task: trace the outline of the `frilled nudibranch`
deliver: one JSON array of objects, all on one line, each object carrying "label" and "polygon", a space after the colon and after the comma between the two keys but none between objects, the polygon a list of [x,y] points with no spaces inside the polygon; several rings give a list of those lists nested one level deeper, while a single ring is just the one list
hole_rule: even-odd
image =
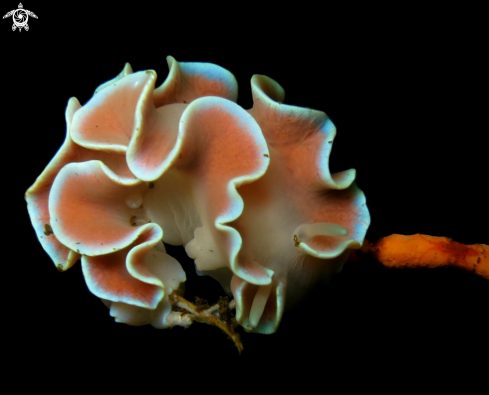
[{"label": "frilled nudibranch", "polygon": [[184,245],[187,253],[194,260],[197,272],[217,279],[227,293],[234,296],[237,322],[248,331],[263,333],[276,332],[286,304],[293,305],[316,283],[325,281],[342,267],[351,250],[361,248],[370,220],[363,192],[354,183],[355,169],[331,174],[327,165],[336,129],[324,112],[282,104],[285,92],[278,83],[266,76],[254,75],[251,80],[253,107],[247,111],[237,105],[237,84],[233,74],[216,65],[204,63],[180,63],[168,56],[169,75],[161,86],[154,88],[156,75],[152,70],[133,73],[129,65],[115,78],[98,87],[90,100],[82,107],[75,97],[69,100],[66,111],[67,135],[62,147],[26,194],[28,209],[38,239],[59,270],[64,271],[80,260],[88,288],[107,305],[116,321],[134,325],[150,324],[160,329],[180,323],[172,313],[171,294],[180,292],[186,276],[178,261],[166,253],[163,242],[173,245]]}]

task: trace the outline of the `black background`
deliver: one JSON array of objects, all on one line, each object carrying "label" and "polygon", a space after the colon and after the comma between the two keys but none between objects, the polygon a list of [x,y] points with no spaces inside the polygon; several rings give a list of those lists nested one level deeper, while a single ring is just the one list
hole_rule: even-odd
[{"label": "black background", "polygon": [[[153,8],[147,2],[131,8],[116,6],[107,10],[86,4],[64,8],[31,2],[23,4],[40,18],[29,18],[30,31],[11,32],[11,19],[1,20],[3,152],[4,251],[2,280],[3,322],[16,352],[7,354],[11,367],[39,371],[48,355],[56,362],[44,368],[63,373],[79,366],[99,372],[105,369],[151,369],[156,372],[185,371],[208,375],[224,366],[231,366],[237,374],[246,365],[261,373],[272,367],[295,373],[300,367],[317,367],[332,382],[340,380],[335,373],[372,380],[397,374],[406,383],[422,376],[446,383],[473,369],[477,356],[487,359],[489,281],[455,268],[390,270],[371,260],[349,265],[331,284],[292,312],[286,312],[276,335],[242,334],[245,350],[239,358],[233,344],[218,329],[197,323],[189,329],[157,330],[151,327],[132,327],[114,323],[104,305],[86,289],[79,263],[66,273],[58,273],[38,242],[30,224],[23,195],[62,144],[65,134],[64,110],[69,97],[76,96],[84,105],[99,84],[117,75],[128,61],[135,70],[155,69],[160,85],[167,75],[166,55],[172,55],[179,61],[198,61],[215,63],[233,72],[239,83],[239,104],[248,109],[252,106],[249,80],[253,74],[264,74],[278,81],[286,91],[285,103],[326,111],[338,129],[329,167],[334,171],[356,168],[358,186],[365,192],[372,222],[366,237],[372,241],[392,233],[446,236],[463,243],[489,243],[487,204],[487,89],[482,40],[471,11],[462,30],[455,15],[419,12],[408,16],[388,9],[388,18],[366,15],[362,9],[352,9],[345,13],[328,9],[327,15],[306,6],[269,12],[257,8],[240,6],[235,10],[210,6],[201,9],[175,4]],[[215,301],[222,292],[212,279],[193,276],[192,262],[186,261],[188,298],[198,295]],[[480,376],[472,371],[470,382]]]}]

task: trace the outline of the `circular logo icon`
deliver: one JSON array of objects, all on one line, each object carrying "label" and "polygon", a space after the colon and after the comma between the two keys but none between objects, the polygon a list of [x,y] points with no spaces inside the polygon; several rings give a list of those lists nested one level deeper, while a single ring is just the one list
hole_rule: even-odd
[{"label": "circular logo icon", "polygon": [[20,28],[24,27],[27,23],[28,19],[28,15],[26,11],[23,9],[18,9],[14,11],[13,16],[13,21],[16,26]]}]

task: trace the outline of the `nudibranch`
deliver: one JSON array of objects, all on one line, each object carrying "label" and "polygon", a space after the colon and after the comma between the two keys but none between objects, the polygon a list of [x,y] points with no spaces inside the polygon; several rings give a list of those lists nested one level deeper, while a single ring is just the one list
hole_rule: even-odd
[{"label": "nudibranch", "polygon": [[166,253],[164,244],[183,245],[189,257],[194,259],[197,273],[214,277],[235,300],[237,322],[248,331],[271,334],[276,331],[286,305],[294,305],[316,284],[327,280],[342,267],[351,250],[361,248],[370,220],[364,193],[355,185],[355,169],[330,174],[328,162],[336,129],[324,112],[282,104],[285,92],[278,83],[266,76],[254,75],[251,80],[253,107],[247,111],[237,104],[237,82],[230,72],[214,64],[178,62],[169,56],[167,60],[170,71],[162,85],[155,88],[156,73],[151,70],[133,73],[128,63],[117,77],[99,86],[90,100],[82,107],[76,98],[69,99],[66,111],[67,134],[64,143],[46,168],[26,193],[29,214],[39,241],[60,271],[64,271],[80,260],[88,288],[106,304],[116,321],[134,325],[150,324],[159,329],[175,325],[170,294],[181,293],[186,276],[178,261]]}]

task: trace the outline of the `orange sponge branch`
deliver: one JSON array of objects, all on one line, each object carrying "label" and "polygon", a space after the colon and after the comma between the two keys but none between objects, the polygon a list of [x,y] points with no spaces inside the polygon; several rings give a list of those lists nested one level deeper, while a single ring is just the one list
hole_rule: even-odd
[{"label": "orange sponge branch", "polygon": [[381,239],[373,245],[366,240],[362,248],[362,252],[371,254],[381,263],[386,267],[395,268],[411,268],[426,267],[431,268],[451,265],[457,267],[473,272],[489,280],[489,246],[484,244],[479,244],[467,245],[456,242],[446,237],[438,237],[420,234],[410,235],[404,235],[394,234]]}]

